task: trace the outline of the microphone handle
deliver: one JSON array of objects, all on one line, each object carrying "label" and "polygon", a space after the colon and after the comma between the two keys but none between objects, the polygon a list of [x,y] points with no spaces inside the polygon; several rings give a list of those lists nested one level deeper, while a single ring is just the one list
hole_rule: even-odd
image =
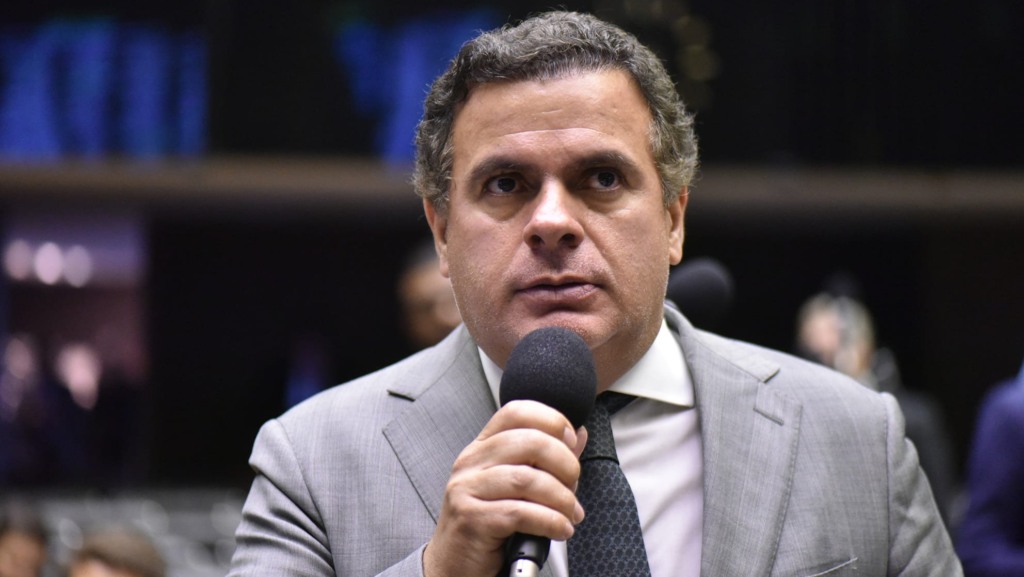
[{"label": "microphone handle", "polygon": [[508,541],[508,556],[511,560],[509,577],[537,577],[548,557],[550,546],[550,538],[515,533]]}]

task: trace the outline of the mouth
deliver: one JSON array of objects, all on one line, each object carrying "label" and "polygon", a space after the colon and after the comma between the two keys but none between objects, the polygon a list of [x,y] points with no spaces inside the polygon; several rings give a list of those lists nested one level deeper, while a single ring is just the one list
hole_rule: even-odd
[{"label": "mouth", "polygon": [[525,298],[529,302],[536,305],[548,307],[570,308],[584,303],[587,298],[595,294],[601,288],[593,283],[578,279],[541,279],[529,283],[516,291],[519,296]]}]

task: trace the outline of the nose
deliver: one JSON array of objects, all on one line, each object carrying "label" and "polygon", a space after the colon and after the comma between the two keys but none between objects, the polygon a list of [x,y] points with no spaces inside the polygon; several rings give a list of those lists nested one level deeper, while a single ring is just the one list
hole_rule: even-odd
[{"label": "nose", "polygon": [[580,199],[576,198],[563,186],[556,182],[549,182],[544,185],[535,199],[530,219],[524,230],[524,240],[531,248],[554,250],[562,248],[575,248],[583,241],[583,228],[579,219]]}]

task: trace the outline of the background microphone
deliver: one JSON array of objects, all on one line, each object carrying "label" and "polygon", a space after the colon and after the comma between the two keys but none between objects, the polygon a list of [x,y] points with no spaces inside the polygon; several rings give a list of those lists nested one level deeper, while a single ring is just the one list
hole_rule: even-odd
[{"label": "background microphone", "polygon": [[[552,407],[564,415],[576,430],[585,423],[594,405],[597,386],[596,371],[591,351],[582,338],[574,332],[560,327],[545,327],[529,333],[514,347],[506,364],[500,385],[499,398],[502,406],[513,400],[533,400]],[[517,533],[511,537],[508,544],[507,555],[510,565],[509,577],[531,577],[536,575],[547,560],[550,544],[548,538]]]},{"label": "background microphone", "polygon": [[725,266],[715,259],[707,257],[686,260],[672,272],[668,282],[667,299],[675,304],[693,325],[699,328],[709,330],[717,330],[732,308],[734,289],[733,279]]}]

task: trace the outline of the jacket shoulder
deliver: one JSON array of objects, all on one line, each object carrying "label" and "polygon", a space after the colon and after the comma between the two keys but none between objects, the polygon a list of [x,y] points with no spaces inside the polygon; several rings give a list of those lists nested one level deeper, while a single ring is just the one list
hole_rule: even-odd
[{"label": "jacket shoulder", "polygon": [[731,339],[698,330],[697,339],[714,354],[757,378],[774,391],[804,404],[831,401],[841,401],[852,406],[874,411],[884,411],[882,399],[883,395],[863,385],[850,377],[817,363],[787,353],[742,341]]},{"label": "jacket shoulder", "polygon": [[324,427],[335,433],[340,429],[373,425],[376,430],[379,425],[392,419],[446,374],[454,364],[465,360],[464,355],[475,351],[475,345],[464,328],[459,328],[438,345],[418,352],[393,364],[325,390],[301,402],[276,419],[288,431],[314,431]]}]

